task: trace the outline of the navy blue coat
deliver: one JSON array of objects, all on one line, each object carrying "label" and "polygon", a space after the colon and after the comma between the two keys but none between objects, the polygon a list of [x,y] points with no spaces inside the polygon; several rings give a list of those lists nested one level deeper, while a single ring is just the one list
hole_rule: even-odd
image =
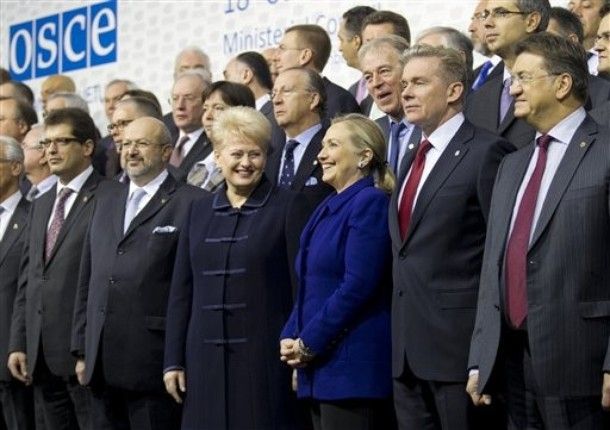
[{"label": "navy blue coat", "polygon": [[332,400],[352,398],[383,398],[389,396],[392,388],[391,368],[390,303],[391,292],[390,269],[390,240],[387,219],[389,196],[375,187],[371,176],[360,180],[339,194],[333,193],[320,204],[303,230],[296,267],[300,285],[295,306],[280,338],[300,338],[316,355],[315,359],[298,372],[298,397],[320,400]]},{"label": "navy blue coat", "polygon": [[186,395],[183,412],[182,429],[280,429],[293,428],[296,398],[290,388],[290,370],[280,362],[278,336],[292,306],[292,292],[289,267],[288,249],[291,199],[294,195],[289,191],[276,188],[265,177],[240,209],[233,208],[227,198],[224,186],[216,193],[194,203],[180,236],[168,306],[165,357],[165,369],[184,368],[186,376]]}]

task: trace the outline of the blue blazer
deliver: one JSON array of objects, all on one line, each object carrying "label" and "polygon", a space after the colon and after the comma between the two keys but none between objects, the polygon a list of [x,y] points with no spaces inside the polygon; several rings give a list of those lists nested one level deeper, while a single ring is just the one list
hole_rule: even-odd
[{"label": "blue blazer", "polygon": [[320,204],[305,227],[301,236],[300,249],[296,261],[296,271],[301,285],[293,311],[282,332],[282,338],[300,338],[317,356],[305,368],[298,370],[298,397],[328,400],[355,398],[383,398],[389,396],[392,388],[391,369],[390,305],[391,295],[391,254],[387,218],[389,198],[384,192],[376,188],[371,176],[360,180],[339,194],[333,193]]}]

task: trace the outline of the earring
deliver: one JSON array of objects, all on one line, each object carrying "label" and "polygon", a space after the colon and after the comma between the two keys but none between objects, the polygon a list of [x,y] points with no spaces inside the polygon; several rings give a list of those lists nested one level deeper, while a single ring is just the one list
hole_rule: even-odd
[{"label": "earring", "polygon": [[365,162],[366,161],[362,160],[360,161],[359,161],[357,165],[359,169],[360,168],[361,169],[365,167]]}]

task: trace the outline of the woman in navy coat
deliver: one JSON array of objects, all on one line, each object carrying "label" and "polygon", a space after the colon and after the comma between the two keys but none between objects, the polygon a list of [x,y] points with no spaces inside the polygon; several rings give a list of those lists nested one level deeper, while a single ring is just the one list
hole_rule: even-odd
[{"label": "woman in navy coat", "polygon": [[390,398],[392,390],[390,320],[391,294],[391,257],[387,218],[389,196],[394,184],[394,178],[385,161],[385,142],[382,132],[376,124],[362,115],[351,114],[334,120],[324,138],[318,160],[323,169],[323,180],[337,190],[318,206],[302,233],[296,269],[300,285],[296,303],[281,335],[280,347],[281,359],[297,370],[298,398],[308,399],[315,430],[346,428],[370,429],[391,428],[393,416]]},{"label": "woman in navy coat", "polygon": [[232,107],[218,117],[211,132],[217,165],[221,167],[226,183],[218,192],[193,203],[189,217],[180,237],[168,306],[164,374],[166,389],[179,402],[184,401],[182,429],[293,429],[296,398],[290,388],[290,371],[277,360],[277,338],[292,306],[292,291],[290,279],[288,248],[290,217],[288,212],[293,196],[290,192],[273,187],[263,174],[270,131],[269,121],[260,113],[248,107]]}]

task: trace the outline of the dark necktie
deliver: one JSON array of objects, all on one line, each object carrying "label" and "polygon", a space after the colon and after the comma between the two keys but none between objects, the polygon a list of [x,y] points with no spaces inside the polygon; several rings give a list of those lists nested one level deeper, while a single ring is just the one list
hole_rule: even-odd
[{"label": "dark necktie", "polygon": [[175,167],[178,168],[181,164],[184,158],[182,152],[184,147],[186,143],[189,139],[189,136],[185,135],[179,141],[174,148],[171,155],[170,160],[170,164]]},{"label": "dark necktie", "polygon": [[494,64],[490,61],[486,61],[481,68],[479,72],[479,73],[474,81],[472,86],[472,90],[476,91],[477,90],[486,82],[490,72]]},{"label": "dark necktie", "polygon": [[511,78],[506,78],[503,83],[503,87],[501,95],[500,106],[500,111],[499,124],[501,124],[505,118],[508,112],[510,106],[512,102],[513,98],[510,94]]},{"label": "dark necktie", "polygon": [[553,137],[545,134],[538,138],[537,143],[539,148],[538,155],[534,170],[521,199],[507,247],[506,252],[505,270],[506,290],[506,300],[509,320],[513,326],[517,328],[521,326],[527,315],[526,261],[536,204],[541,183],[547,160],[547,149]]},{"label": "dark necktie", "polygon": [[72,193],[74,191],[66,187],[59,192],[57,203],[50,226],[47,232],[45,250],[45,262],[48,262],[62,227],[65,220],[65,205],[68,198]]},{"label": "dark necktie", "polygon": [[294,150],[299,143],[297,140],[291,139],[286,144],[284,154],[284,162],[283,167],[280,178],[279,186],[285,188],[290,188],[292,184],[294,177],[295,173]]},{"label": "dark necktie", "polygon": [[36,185],[32,185],[26,196],[26,200],[30,201],[31,202],[34,200],[39,193],[39,190]]},{"label": "dark necktie", "polygon": [[398,173],[399,162],[400,146],[400,135],[405,126],[403,122],[396,123],[391,121],[390,128],[391,144],[389,158],[389,163],[392,170],[395,175],[399,174]]},{"label": "dark necktie", "polygon": [[417,191],[423,172],[425,165],[426,153],[430,150],[432,146],[428,140],[424,140],[419,146],[406,184],[404,190],[401,202],[400,203],[398,216],[401,239],[404,240],[409,227],[413,206]]}]

